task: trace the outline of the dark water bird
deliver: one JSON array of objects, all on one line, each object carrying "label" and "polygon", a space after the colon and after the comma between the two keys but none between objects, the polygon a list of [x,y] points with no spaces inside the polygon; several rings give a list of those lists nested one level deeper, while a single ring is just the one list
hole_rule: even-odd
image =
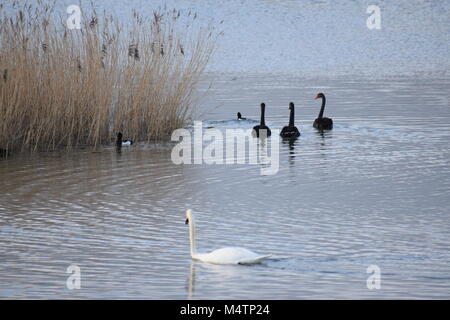
[{"label": "dark water bird", "polygon": [[123,136],[121,132],[120,131],[117,135],[116,146],[118,147],[125,146],[129,146],[133,144],[133,141],[128,139],[124,140],[123,141]]},{"label": "dark water bird", "polygon": [[333,122],[331,118],[323,117],[323,115],[325,107],[326,99],[324,94],[319,92],[315,98],[316,99],[322,98],[322,103],[320,111],[317,120],[316,118],[313,124],[313,127],[320,130],[331,130],[333,127]]},{"label": "dark water bird", "polygon": [[266,130],[266,137],[269,137],[271,134],[271,130],[265,124],[265,104],[263,103],[261,103],[261,116],[260,125],[254,126],[253,129],[256,134],[257,137],[261,136],[260,135],[260,131],[265,130]]},{"label": "dark water bird", "polygon": [[294,124],[295,113],[294,108],[294,103],[290,101],[289,105],[290,115],[289,121],[289,125],[284,127],[280,133],[280,136],[284,138],[296,138],[300,136],[300,133],[298,129]]},{"label": "dark water bird", "polygon": [[248,120],[246,118],[242,117],[241,113],[239,111],[237,114],[237,120]]}]

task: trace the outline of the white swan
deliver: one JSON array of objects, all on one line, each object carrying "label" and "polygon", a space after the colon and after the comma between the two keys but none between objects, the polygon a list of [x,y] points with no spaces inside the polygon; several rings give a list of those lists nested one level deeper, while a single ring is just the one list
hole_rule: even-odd
[{"label": "white swan", "polygon": [[186,212],[186,219],[185,223],[189,224],[189,228],[190,248],[192,258],[198,260],[205,262],[219,264],[253,264],[260,263],[263,259],[272,256],[270,255],[260,255],[253,252],[249,250],[244,248],[234,247],[228,247],[220,249],[215,250],[209,253],[196,253],[195,228],[195,220],[194,215],[189,208]]}]

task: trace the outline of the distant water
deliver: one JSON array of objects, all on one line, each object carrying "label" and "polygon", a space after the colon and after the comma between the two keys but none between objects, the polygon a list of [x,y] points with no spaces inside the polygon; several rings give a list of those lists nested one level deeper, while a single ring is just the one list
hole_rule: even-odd
[{"label": "distant water", "polygon": [[[237,111],[252,119],[259,119],[259,102],[267,103],[267,122],[273,130],[287,124],[289,100],[296,103],[296,122],[303,135],[292,145],[280,142],[280,169],[277,175],[262,176],[258,165],[174,165],[170,160],[172,143],[140,144],[117,153],[113,147],[104,147],[99,150],[81,149],[71,152],[24,154],[0,162],[0,298],[70,298],[221,299],[400,298],[450,298],[450,199],[450,111],[448,101],[449,79],[395,79],[379,81],[344,79],[306,79],[302,77],[273,75],[237,77],[222,76],[209,79],[203,87],[213,84],[196,117],[223,131],[233,125]],[[188,231],[184,221],[185,208],[192,208],[197,213],[199,249],[209,250],[230,245],[244,246],[262,254],[272,253],[273,257],[259,266],[224,266],[193,262],[189,256]],[[327,93],[328,103],[325,113],[336,122],[333,131],[320,134],[311,127],[321,102],[312,99],[319,91]],[[81,267],[81,290],[66,289],[67,267],[73,264]],[[381,272],[381,290],[369,290],[366,285],[368,265],[377,265]]]},{"label": "distant water", "polygon": [[[285,73],[311,77],[316,76],[333,78],[337,75],[362,74],[370,78],[385,76],[397,76],[402,75],[426,77],[433,76],[448,77],[450,44],[449,34],[450,26],[450,6],[448,0],[398,0],[394,1],[380,0],[345,0],[337,2],[330,0],[210,0],[201,1],[187,0],[154,0],[150,1],[134,0],[125,1],[95,0],[94,5],[98,12],[114,12],[125,24],[132,15],[132,9],[135,9],[145,17],[151,16],[156,8],[177,9],[196,18],[193,23],[189,18],[189,26],[181,24],[188,32],[213,24],[217,32],[223,32],[217,43],[216,51],[207,70],[213,72]],[[380,8],[381,22],[381,30],[368,30],[366,22],[370,14],[366,12],[369,5],[376,5]],[[72,0],[58,1],[59,14],[66,15],[65,10],[67,6],[74,4]],[[82,0],[83,7],[89,8],[91,0]]]}]

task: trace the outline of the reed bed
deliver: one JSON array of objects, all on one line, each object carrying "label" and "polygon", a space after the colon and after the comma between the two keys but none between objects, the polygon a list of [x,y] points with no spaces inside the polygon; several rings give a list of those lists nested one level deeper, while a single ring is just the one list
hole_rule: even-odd
[{"label": "reed bed", "polygon": [[190,12],[182,12],[175,10],[155,11],[151,17],[145,18],[134,12],[125,26],[112,16],[104,14],[100,16],[91,8],[87,11],[82,7],[81,29],[67,29],[66,16],[58,16],[52,5],[42,3],[37,7],[14,3],[13,10],[0,7],[0,150],[50,150],[62,147],[107,144],[112,142],[117,132],[121,131],[124,135],[137,141],[145,141],[166,139],[174,129],[183,126],[191,115],[196,98],[195,90],[214,48],[215,38],[212,28],[202,28],[192,31],[179,25],[179,20],[193,20],[197,17]]}]

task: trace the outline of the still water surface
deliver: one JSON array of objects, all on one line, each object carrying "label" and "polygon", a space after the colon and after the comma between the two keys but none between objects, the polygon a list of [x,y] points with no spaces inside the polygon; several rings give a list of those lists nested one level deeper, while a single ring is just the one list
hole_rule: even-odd
[{"label": "still water surface", "polygon": [[[259,117],[259,102],[267,103],[266,120],[272,130],[287,125],[289,100],[296,103],[296,123],[303,135],[293,144],[280,142],[280,169],[276,175],[263,176],[258,165],[176,165],[171,162],[172,143],[140,144],[117,153],[114,147],[18,155],[0,162],[0,298],[76,298],[202,299],[417,298],[450,298],[450,162],[450,110],[448,102],[449,81],[440,79],[395,79],[379,81],[360,81],[344,79],[317,80],[278,76],[253,76],[235,77],[223,75],[214,79],[195,119],[222,130],[229,126],[237,111],[256,121]],[[199,249],[210,250],[225,246],[243,246],[262,254],[272,253],[273,257],[258,266],[223,266],[190,261],[188,231],[184,221],[185,208],[192,208],[197,215]],[[327,94],[326,115],[334,118],[335,128],[321,135],[311,127],[321,103],[312,99],[319,91]],[[67,267],[72,264],[81,267],[81,290],[66,289]],[[366,285],[368,265],[377,265],[381,271],[381,290],[369,290]]]}]

